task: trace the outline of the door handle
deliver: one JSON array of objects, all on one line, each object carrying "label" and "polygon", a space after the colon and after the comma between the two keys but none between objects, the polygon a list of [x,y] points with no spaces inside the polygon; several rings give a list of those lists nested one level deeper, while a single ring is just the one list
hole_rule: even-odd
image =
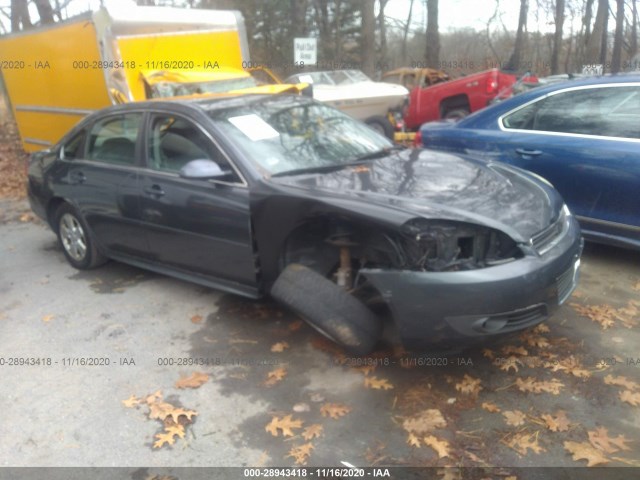
[{"label": "door handle", "polygon": [[145,188],[144,191],[147,195],[155,197],[161,197],[165,195],[164,191],[160,185],[155,184],[153,185]]},{"label": "door handle", "polygon": [[81,184],[85,182],[86,178],[85,174],[81,171],[75,171],[70,173],[70,182],[73,184]]},{"label": "door handle", "polygon": [[541,155],[543,152],[540,150],[530,150],[522,148],[516,148],[516,153],[520,155],[525,156],[533,157]]}]

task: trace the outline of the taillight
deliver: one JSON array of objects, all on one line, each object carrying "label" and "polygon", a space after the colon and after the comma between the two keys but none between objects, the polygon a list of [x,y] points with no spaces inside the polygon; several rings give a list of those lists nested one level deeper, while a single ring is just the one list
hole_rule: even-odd
[{"label": "taillight", "polygon": [[419,147],[423,146],[422,143],[421,131],[419,130],[418,130],[415,135],[413,145],[415,147]]},{"label": "taillight", "polygon": [[492,94],[497,92],[498,88],[498,82],[496,78],[491,78],[487,80],[486,91],[487,94]]}]

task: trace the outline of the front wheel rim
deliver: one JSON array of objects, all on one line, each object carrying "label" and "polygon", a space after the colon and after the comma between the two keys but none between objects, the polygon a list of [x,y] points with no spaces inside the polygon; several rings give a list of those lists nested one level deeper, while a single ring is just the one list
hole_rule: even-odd
[{"label": "front wheel rim", "polygon": [[76,261],[81,261],[85,258],[87,250],[87,242],[84,230],[76,217],[66,212],[60,219],[60,235],[64,249],[69,256]]}]

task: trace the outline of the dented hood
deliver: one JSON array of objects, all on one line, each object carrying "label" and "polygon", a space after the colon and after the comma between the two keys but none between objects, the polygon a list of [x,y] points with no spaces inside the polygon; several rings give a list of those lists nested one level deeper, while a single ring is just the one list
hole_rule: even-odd
[{"label": "dented hood", "polygon": [[499,229],[509,235],[516,241],[525,242],[556,219],[562,206],[562,200],[553,188],[518,169],[502,164],[436,151],[416,149],[401,151],[382,158],[333,172],[286,176],[270,179],[274,183],[283,186],[298,187],[326,203],[355,210],[360,203],[366,211],[383,215],[386,208],[396,219],[401,211],[404,218],[424,217],[467,222]]}]

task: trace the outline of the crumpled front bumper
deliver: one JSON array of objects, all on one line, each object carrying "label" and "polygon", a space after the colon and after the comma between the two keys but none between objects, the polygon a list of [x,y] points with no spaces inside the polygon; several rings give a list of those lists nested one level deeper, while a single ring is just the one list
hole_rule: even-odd
[{"label": "crumpled front bumper", "polygon": [[583,242],[578,224],[574,217],[569,217],[567,227],[556,244],[541,256],[530,249],[524,257],[502,265],[473,270],[450,272],[426,272],[398,270],[364,269],[360,271],[381,293],[391,310],[404,346],[409,350],[431,349],[442,350],[457,349],[479,343],[528,328],[549,318],[569,296],[577,284]]}]

